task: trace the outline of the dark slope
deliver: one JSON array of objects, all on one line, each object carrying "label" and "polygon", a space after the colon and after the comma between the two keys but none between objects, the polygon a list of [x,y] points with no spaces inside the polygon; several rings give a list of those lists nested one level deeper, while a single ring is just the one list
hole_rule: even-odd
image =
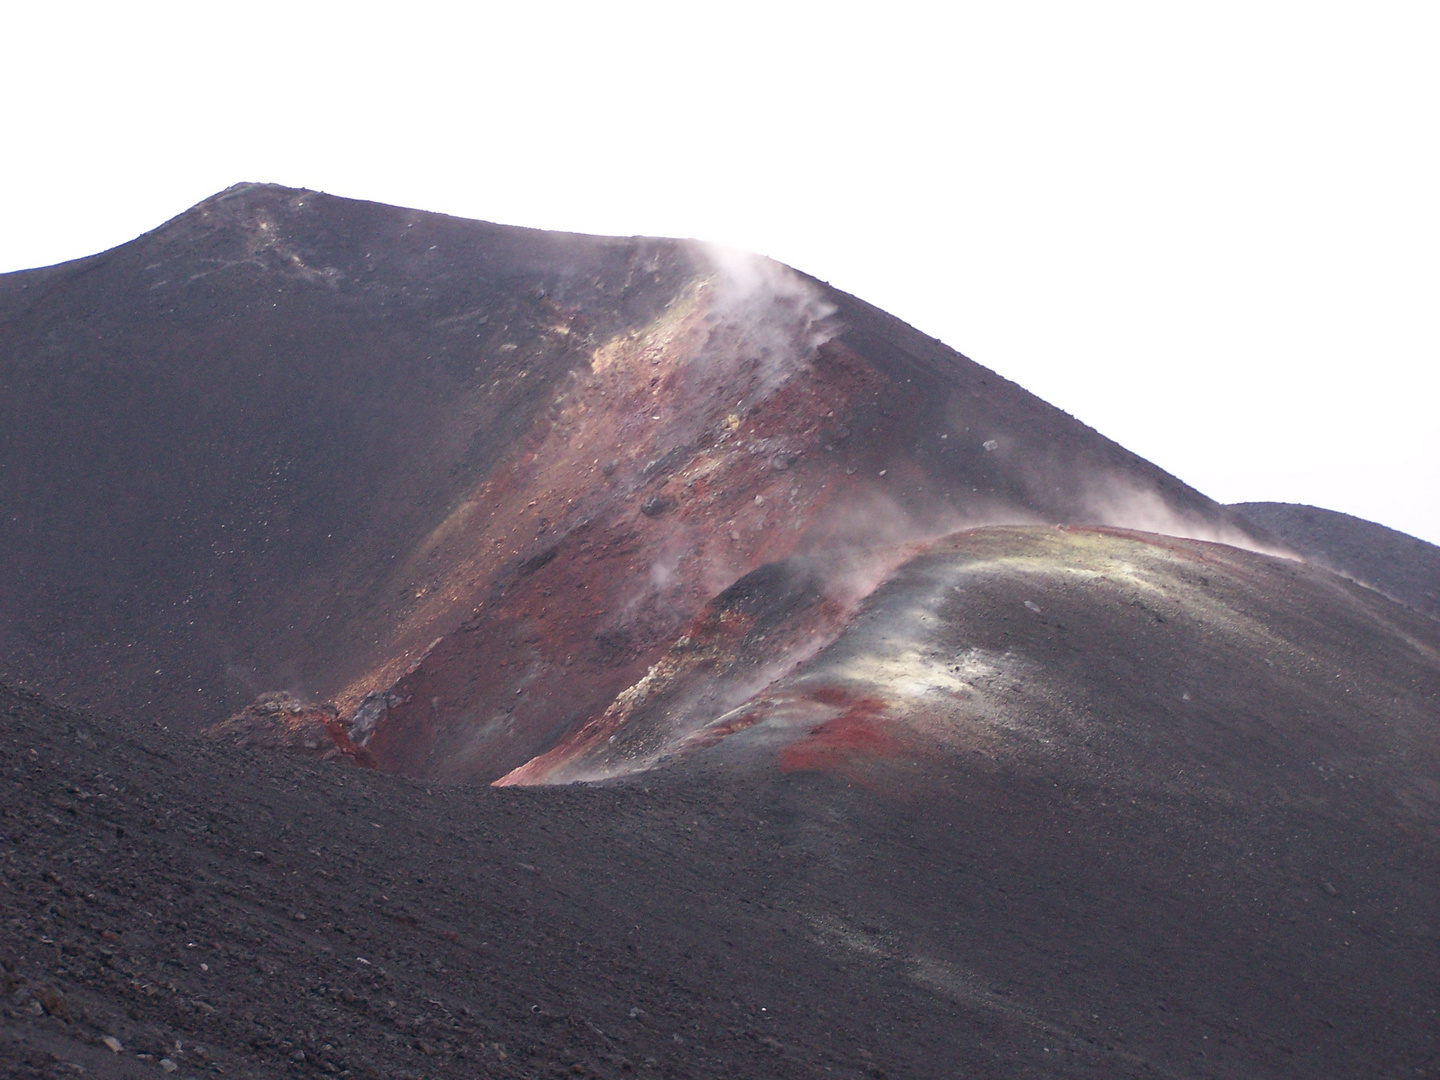
[{"label": "dark slope", "polygon": [[0,277],[0,543],[0,666],[73,702],[182,718],[221,718],[265,688],[331,693],[392,648],[412,580],[397,580],[395,567],[528,427],[562,376],[585,358],[575,341],[653,317],[655,306],[691,268],[674,245],[550,235],[269,187],[240,184],[130,244],[76,263]]},{"label": "dark slope", "polygon": [[[1324,571],[1214,545],[1100,531],[982,529],[931,543],[876,590],[845,633],[754,700],[747,722],[620,783],[531,788],[447,787],[192,741],[149,724],[93,722],[11,695],[0,749],[8,788],[0,955],[18,968],[2,1030],[12,1073],[60,1076],[73,1061],[99,1076],[153,1074],[133,1053],[169,1053],[185,1073],[200,1071],[193,1039],[230,1074],[441,1076],[1056,1077],[1293,1078],[1427,1075],[1440,1068],[1440,789],[1440,631],[1435,623]],[[752,645],[816,606],[813,578],[793,564],[748,577],[717,603],[747,620]],[[25,1012],[49,986],[60,989],[73,1022]],[[118,1035],[122,1056],[85,1042]]]},{"label": "dark slope", "polygon": [[1271,503],[1237,503],[1229,508],[1309,561],[1368,585],[1405,604],[1432,617],[1440,619],[1440,548],[1404,533],[1353,516],[1301,504]]},{"label": "dark slope", "polygon": [[224,718],[263,690],[337,699],[346,721],[366,694],[384,692],[373,749],[384,768],[487,779],[503,774],[605,710],[720,589],[757,567],[800,551],[862,562],[865,551],[983,521],[1083,521],[1238,537],[1225,510],[1050,406],[874,308],[770,262],[689,242],[548,235],[272,187],[241,184],[130,244],[90,259],[0,279],[0,670],[69,702],[199,724]]}]

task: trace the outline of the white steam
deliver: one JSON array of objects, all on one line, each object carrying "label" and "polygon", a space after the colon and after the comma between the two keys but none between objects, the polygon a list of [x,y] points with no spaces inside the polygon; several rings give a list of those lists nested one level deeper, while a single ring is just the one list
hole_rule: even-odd
[{"label": "white steam", "polygon": [[817,350],[840,330],[833,318],[837,308],[825,298],[821,289],[792,269],[773,260],[741,250],[697,242],[700,258],[712,268],[710,311],[735,329],[739,346],[757,366],[759,378],[752,400],[763,400],[813,358]]},{"label": "white steam", "polygon": [[1112,478],[1090,484],[1084,495],[1085,519],[1091,523],[1188,539],[1220,543],[1257,553],[1295,560],[1300,558],[1288,549],[1263,544],[1242,530],[1214,517],[1202,517],[1181,511],[1170,505],[1158,491],[1147,490]]}]

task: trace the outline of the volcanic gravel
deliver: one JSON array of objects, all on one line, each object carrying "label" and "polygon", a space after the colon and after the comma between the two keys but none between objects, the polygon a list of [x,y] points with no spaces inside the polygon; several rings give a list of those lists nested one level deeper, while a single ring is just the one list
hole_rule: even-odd
[{"label": "volcanic gravel", "polygon": [[722,774],[681,767],[641,783],[532,789],[443,788],[345,765],[255,753],[168,731],[156,721],[98,721],[10,689],[1,694],[4,799],[0,944],[5,978],[0,1053],[6,1077],[186,1075],[823,1077],[1048,1076],[1411,1076],[1437,1069],[1436,838],[1334,813],[1281,804],[1261,814],[1023,767],[957,769],[948,788],[909,798],[816,773]]}]

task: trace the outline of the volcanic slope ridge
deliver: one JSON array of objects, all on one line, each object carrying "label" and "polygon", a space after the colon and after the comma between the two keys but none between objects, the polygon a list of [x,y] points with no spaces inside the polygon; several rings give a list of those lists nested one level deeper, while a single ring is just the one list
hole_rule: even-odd
[{"label": "volcanic slope ridge", "polygon": [[[1115,772],[1187,790],[1243,761],[1298,757],[1317,775],[1346,770],[1353,754],[1397,765],[1402,773],[1371,779],[1417,807],[1432,805],[1423,767],[1440,743],[1436,695],[1440,634],[1435,622],[1322,568],[1217,544],[1102,528],[990,527],[964,531],[925,544],[862,601],[854,615],[813,644],[806,637],[827,620],[827,604],[813,571],[787,564],[763,568],[732,586],[604,716],[500,781],[516,784],[598,779],[641,772],[691,758],[770,768],[830,768],[854,781],[895,772],[908,791],[954,757],[1052,759],[1063,770]],[[1241,803],[1248,796],[1233,783],[1208,794]],[[793,652],[801,655],[776,677],[772,667]],[[1261,769],[1252,795],[1263,795],[1269,773]]]},{"label": "volcanic slope ridge", "polygon": [[1249,543],[1258,535],[1232,513],[1028,393],[867,304],[770,261],[685,241],[585,237],[505,227],[264,185],[237,185],[128,245],[71,264],[0,276],[0,539],[0,669],[68,703],[196,727],[232,715],[259,693],[288,692],[310,707],[333,701],[346,736],[386,770],[490,781],[542,754],[607,712],[718,594],[760,566],[796,558],[852,571],[824,576],[831,624],[905,554],[903,545],[986,522],[1097,522]]},{"label": "volcanic slope ridge", "polygon": [[1301,504],[1271,503],[1242,503],[1229,507],[1247,522],[1299,556],[1365,584],[1429,616],[1440,619],[1440,547],[1404,533],[1350,515]]},{"label": "volcanic slope ridge", "polygon": [[[811,568],[789,561],[759,569],[720,594],[609,735],[604,727],[527,766],[540,786],[447,785],[216,743],[139,720],[97,721],[20,692],[0,691],[4,835],[0,848],[0,1060],[8,1077],[149,1076],[163,1057],[182,1074],[392,1076],[1114,1077],[1275,1078],[1433,1075],[1440,1067],[1440,624],[1325,570],[1214,544],[1116,530],[994,526],[941,537],[900,564],[824,647],[750,694],[730,684],[738,668],[766,663],[765,643],[827,605]],[[716,724],[694,727],[677,700],[727,705]]]}]

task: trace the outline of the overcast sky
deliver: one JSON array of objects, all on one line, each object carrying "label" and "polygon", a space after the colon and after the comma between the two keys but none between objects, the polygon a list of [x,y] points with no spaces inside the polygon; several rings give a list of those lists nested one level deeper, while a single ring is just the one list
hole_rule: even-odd
[{"label": "overcast sky", "polygon": [[767,253],[883,307],[1059,406],[1217,499],[1314,502],[1440,541],[1440,4],[1285,3],[825,4],[305,4],[9,4],[0,18],[0,92],[5,102],[0,271],[54,263],[120,244],[238,180],[269,181],[507,223],[599,233],[692,236]]}]

